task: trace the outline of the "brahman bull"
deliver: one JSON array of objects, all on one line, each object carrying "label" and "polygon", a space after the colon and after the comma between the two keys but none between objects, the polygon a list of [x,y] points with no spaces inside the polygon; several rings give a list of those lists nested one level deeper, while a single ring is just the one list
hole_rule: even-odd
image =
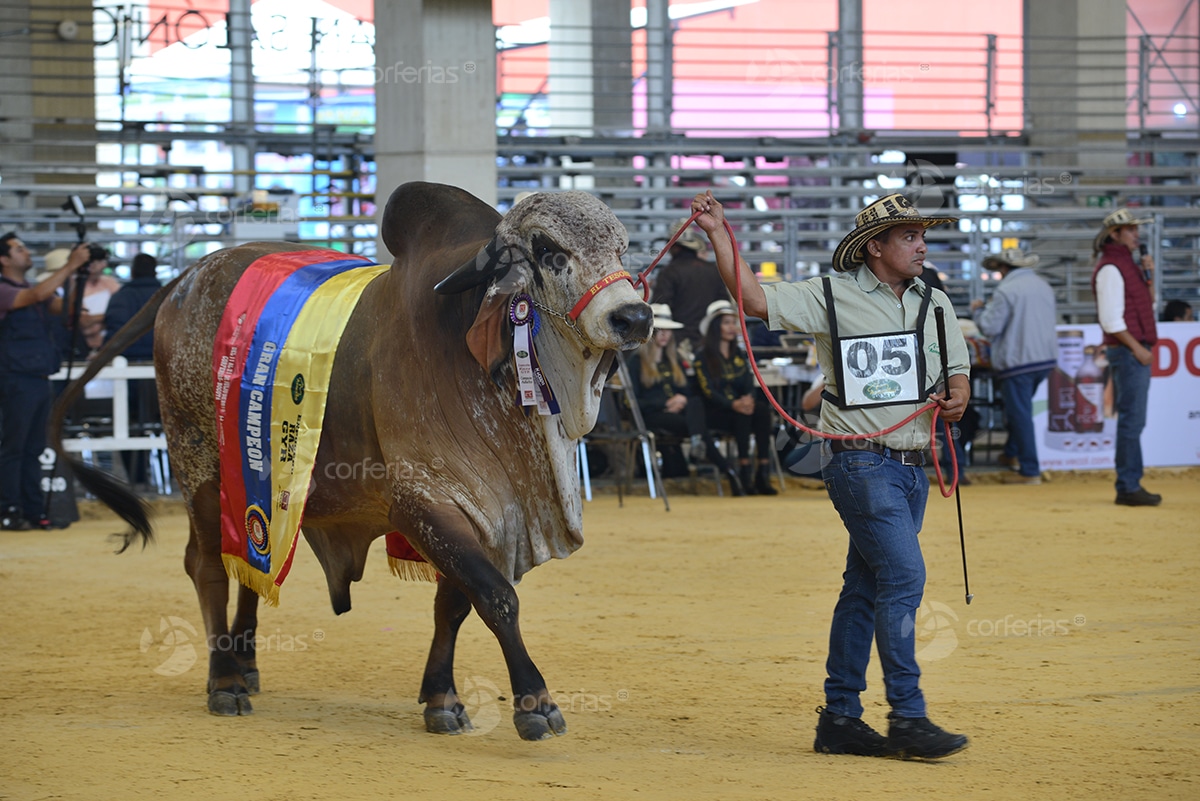
[{"label": "brahman bull", "polygon": [[[458,629],[473,607],[498,639],[510,674],[517,730],[523,739],[538,740],[565,733],[566,724],[520,637],[515,583],[529,569],[550,559],[566,557],[582,544],[582,512],[575,458],[576,441],[594,426],[603,385],[617,351],[632,349],[649,337],[651,311],[629,280],[617,280],[628,235],[608,207],[584,192],[541,193],[522,200],[505,217],[463,190],[430,183],[407,183],[392,193],[382,219],[383,240],[395,261],[365,288],[338,346],[302,531],[324,569],[335,613],[350,610],[349,584],[360,579],[372,540],[398,530],[439,573],[435,602],[435,630],[420,691],[428,731],[455,734],[472,727],[456,692],[452,663]],[[248,715],[259,684],[255,650],[258,596],[242,585],[232,627],[227,622],[229,580],[222,562],[219,527],[220,497],[213,364],[214,336],[228,297],[249,263],[268,253],[305,250],[305,245],[254,242],[207,255],[169,285],[103,349],[56,407],[55,431],[85,382],[154,323],[157,382],[169,454],[187,506],[191,530],[184,563],[198,594],[209,642],[208,709],[218,715]],[[524,291],[542,313],[537,345],[545,375],[558,394],[562,414],[544,417],[518,406],[508,299]],[[80,482],[133,526],[124,544],[153,537],[142,503],[109,475],[74,462]],[[426,470],[340,471],[329,466],[365,464],[434,466]],[[585,295],[595,299],[575,317],[569,313]]]}]

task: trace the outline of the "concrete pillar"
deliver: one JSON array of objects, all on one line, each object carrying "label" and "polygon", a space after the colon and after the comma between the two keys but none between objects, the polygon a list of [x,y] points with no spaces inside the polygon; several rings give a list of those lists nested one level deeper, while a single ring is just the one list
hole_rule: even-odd
[{"label": "concrete pillar", "polygon": [[[8,0],[0,5],[0,123],[0,163],[5,164],[4,183],[94,183],[94,170],[73,173],[40,173],[20,170],[20,166],[43,162],[81,162],[90,166],[95,164],[95,102],[91,0],[65,0],[49,5],[22,0]],[[0,187],[0,206],[7,207],[22,202]]]},{"label": "concrete pillar", "polygon": [[629,136],[632,128],[632,30],[630,24],[630,6],[628,0],[591,0],[592,16],[591,20],[593,77],[592,84],[595,133],[600,137]]},{"label": "concrete pillar", "polygon": [[[493,206],[496,201],[496,48],[490,0],[410,0],[406,2],[375,2],[375,56],[377,220],[391,192],[405,181],[426,180],[459,186]],[[387,252],[380,243],[377,258],[385,261]]]},{"label": "concrete pillar", "polygon": [[[229,19],[228,37],[231,62],[230,87],[232,129],[247,138],[254,130],[254,114],[253,27],[251,15],[251,0],[229,0]],[[231,144],[234,171],[234,188],[240,198],[247,196],[253,187],[251,172],[254,168],[255,148],[250,138]]]},{"label": "concrete pillar", "polygon": [[[551,30],[549,48],[549,107],[553,135],[561,136],[612,137],[628,136],[632,128],[632,41],[628,0],[550,0]],[[603,197],[603,188],[609,186],[629,186],[628,179],[592,175],[587,170],[592,167],[624,166],[630,162],[626,157],[571,163],[571,167],[581,171],[562,183],[563,188],[594,190],[610,204],[632,207],[632,202]]]},{"label": "concrete pillar", "polygon": [[839,130],[843,133],[855,133],[863,129],[863,17],[862,0],[838,0],[838,28],[839,44],[837,52],[837,90]]},{"label": "concrete pillar", "polygon": [[1025,22],[1025,70],[1026,122],[1032,146],[1067,148],[1047,158],[1047,163],[1071,167],[1121,167],[1125,165],[1127,64],[1126,45],[1126,0],[1026,0],[1024,4]]},{"label": "concrete pillar", "polygon": [[5,165],[3,181],[0,185],[0,210],[18,207],[21,199],[6,189],[6,185],[33,183],[32,171],[22,169],[33,162],[33,103],[31,62],[32,40],[29,0],[13,0],[0,5],[0,73],[0,164]]},{"label": "concrete pillar", "polygon": [[647,136],[664,136],[670,133],[673,104],[673,40],[667,0],[647,0],[646,43],[646,92]]},{"label": "concrete pillar", "polygon": [[[597,137],[629,137],[633,126],[632,37],[628,0],[591,0],[592,12],[592,41],[594,130]],[[605,197],[604,187],[631,187],[633,182],[629,177],[597,176],[594,183],[597,193],[609,206],[623,208],[636,208],[636,201],[632,198]],[[631,158],[623,157],[597,158],[594,163],[597,168],[617,168],[630,166]]]},{"label": "concrete pillar", "polygon": [[[93,168],[96,160],[95,143],[95,79],[91,0],[66,0],[54,4],[32,3],[31,20],[34,30],[32,53],[34,72],[32,80],[35,148],[35,160],[54,162],[79,162]],[[94,171],[38,175],[39,182],[94,184]],[[65,22],[74,24],[75,35],[70,35],[68,26],[58,27]]]},{"label": "concrete pillar", "polygon": [[592,136],[594,120],[593,105],[592,22],[591,3],[587,0],[550,0],[550,26],[548,91],[550,120],[553,135]]},{"label": "concrete pillar", "polygon": [[[625,136],[632,127],[632,45],[628,0],[550,0],[551,36],[549,46],[549,106],[554,135]],[[656,61],[650,68],[663,66]]]}]

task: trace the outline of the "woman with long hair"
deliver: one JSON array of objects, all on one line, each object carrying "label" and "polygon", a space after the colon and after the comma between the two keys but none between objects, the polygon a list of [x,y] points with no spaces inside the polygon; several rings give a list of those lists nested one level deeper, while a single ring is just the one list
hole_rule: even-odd
[{"label": "woman with long hair", "polygon": [[[770,482],[770,463],[767,449],[772,447],[770,406],[755,384],[747,356],[738,343],[739,326],[737,312],[729,301],[717,301],[709,305],[707,314],[700,324],[703,346],[695,364],[697,381],[704,400],[708,425],[714,430],[727,431],[733,435],[737,444],[740,479],[746,493],[765,495],[778,494]],[[750,456],[750,435],[755,437],[757,456],[757,472]]]},{"label": "woman with long hair", "polygon": [[736,473],[717,449],[707,431],[705,417],[705,406],[702,399],[692,394],[683,364],[677,352],[673,332],[684,326],[672,319],[670,307],[665,304],[653,304],[654,333],[639,349],[629,365],[633,391],[646,426],[653,431],[689,440],[693,460],[701,454],[729,479],[732,495],[745,495]]}]

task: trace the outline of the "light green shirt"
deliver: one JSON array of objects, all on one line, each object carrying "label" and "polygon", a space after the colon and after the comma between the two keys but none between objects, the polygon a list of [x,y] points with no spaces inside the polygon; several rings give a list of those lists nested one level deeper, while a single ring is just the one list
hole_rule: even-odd
[{"label": "light green shirt", "polygon": [[[919,279],[913,279],[901,298],[897,298],[891,287],[880,282],[866,265],[852,271],[830,275],[841,337],[915,330],[924,291],[933,291],[925,322],[923,337],[926,367],[925,386],[933,386],[941,381],[941,364],[934,307],[939,306],[945,310],[949,373],[953,375],[969,375],[970,367],[967,347],[948,297],[939,290],[931,290]],[[838,395],[834,369],[833,349],[822,279],[818,277],[801,282],[763,285],[767,304],[769,329],[807,332],[813,335],[828,392]],[[824,432],[835,434],[864,434],[891,427],[913,413],[920,405],[900,405],[845,409],[827,401],[822,404],[821,427]],[[929,446],[931,410],[890,434],[874,439],[890,448],[902,450],[921,450]]]}]

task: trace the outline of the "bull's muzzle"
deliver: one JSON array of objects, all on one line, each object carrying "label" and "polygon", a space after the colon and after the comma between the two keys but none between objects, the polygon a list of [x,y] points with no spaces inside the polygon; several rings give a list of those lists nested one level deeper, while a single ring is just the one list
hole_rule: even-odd
[{"label": "bull's muzzle", "polygon": [[609,313],[608,320],[611,329],[621,342],[621,350],[632,350],[647,340],[651,332],[653,320],[652,311],[649,305],[643,302],[623,304]]}]

